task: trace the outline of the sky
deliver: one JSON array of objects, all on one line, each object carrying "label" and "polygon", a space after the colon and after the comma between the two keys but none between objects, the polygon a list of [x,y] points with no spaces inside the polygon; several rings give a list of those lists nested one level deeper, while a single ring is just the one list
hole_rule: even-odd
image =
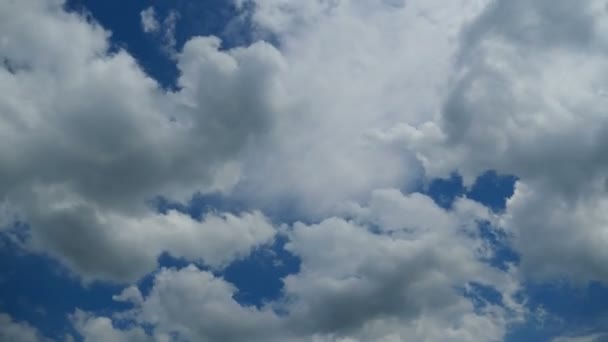
[{"label": "sky", "polygon": [[285,342],[511,341],[608,342],[608,115],[608,3],[604,0],[309,0],[0,0],[0,341]]}]

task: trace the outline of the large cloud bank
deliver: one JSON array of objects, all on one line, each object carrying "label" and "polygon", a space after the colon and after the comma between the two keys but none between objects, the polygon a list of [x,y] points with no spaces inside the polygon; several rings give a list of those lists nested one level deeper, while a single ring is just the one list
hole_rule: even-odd
[{"label": "large cloud bank", "polygon": [[[77,310],[71,317],[75,328],[88,341],[495,341],[503,339],[510,325],[528,317],[520,284],[529,279],[566,279],[573,282],[608,281],[608,196],[607,122],[608,88],[608,18],[604,1],[436,0],[329,1],[239,0],[234,3],[250,20],[259,42],[225,51],[216,37],[193,37],[174,55],[180,73],[177,90],[165,90],[149,77],[127,51],[111,49],[108,31],[81,15],[66,12],[60,0],[0,1],[0,222],[8,228],[15,220],[29,224],[28,237],[20,242],[26,250],[54,257],[84,281],[108,281],[128,285],[157,269],[157,258],[164,252],[194,263],[183,269],[160,269],[148,294],[131,285],[114,299],[131,303],[133,309],[105,317]],[[238,288],[212,273],[272,243],[278,233],[287,239],[286,249],[301,259],[300,272],[285,277],[282,296],[259,307],[245,306],[233,299]],[[496,213],[470,199],[460,198],[447,210],[427,196],[413,191],[419,183],[458,171],[468,184],[487,169],[519,177],[504,212]],[[210,212],[199,220],[177,211],[159,213],[151,203],[159,196],[185,202],[195,193],[219,192],[245,202],[250,210],[239,213]],[[491,261],[495,252],[479,228],[481,224],[504,236],[521,257],[521,264],[496,267]],[[29,341],[43,340],[34,328],[0,315],[4,333]],[[266,212],[280,210],[283,204],[307,219],[305,223],[271,222]],[[497,293],[493,301],[482,293]]]}]

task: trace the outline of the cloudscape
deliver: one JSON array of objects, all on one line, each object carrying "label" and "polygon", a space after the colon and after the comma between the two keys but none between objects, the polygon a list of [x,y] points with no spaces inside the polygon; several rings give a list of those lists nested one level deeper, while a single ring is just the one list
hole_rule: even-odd
[{"label": "cloudscape", "polygon": [[608,1],[601,0],[0,0],[0,342],[84,341],[233,342],[461,342],[507,341],[608,342]]}]

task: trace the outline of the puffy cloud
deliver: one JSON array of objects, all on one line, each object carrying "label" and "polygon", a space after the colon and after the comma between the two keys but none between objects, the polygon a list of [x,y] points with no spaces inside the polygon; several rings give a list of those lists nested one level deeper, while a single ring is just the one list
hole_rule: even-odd
[{"label": "puffy cloud", "polygon": [[[355,218],[359,223],[338,218],[327,219],[316,225],[295,224],[287,248],[302,258],[301,272],[285,279],[286,306],[290,313],[289,322],[296,331],[325,334],[329,338],[349,337],[364,341],[386,339],[398,337],[434,341],[485,341],[500,339],[510,318],[502,305],[516,311],[521,309],[512,297],[518,290],[517,282],[509,272],[503,273],[485,263],[486,256],[483,240],[476,234],[477,222],[487,216],[487,209],[483,216],[472,216],[466,204],[460,205],[452,212],[447,212],[422,195],[414,194],[405,196],[394,190],[382,190],[374,193],[369,206],[360,211],[363,215]],[[471,301],[454,289],[465,288],[471,283],[481,283],[497,289],[502,295],[502,303],[488,306],[480,312],[476,312]]]},{"label": "puffy cloud", "polygon": [[396,1],[383,1],[372,4],[362,1],[311,1],[303,3],[292,1],[258,0],[250,1],[255,9],[251,18],[262,35],[269,32],[276,39],[288,66],[280,75],[286,96],[268,147],[253,154],[244,169],[248,177],[241,186],[259,203],[276,203],[276,198],[293,202],[296,209],[320,219],[343,201],[363,201],[373,189],[389,187],[412,188],[424,171],[408,147],[376,138],[379,133],[401,122],[416,124],[432,118],[438,110],[439,99],[444,92],[453,58],[457,50],[459,29],[482,7],[479,1],[459,1],[447,3],[440,1],[410,1],[401,7]]},{"label": "puffy cloud", "polygon": [[[72,315],[72,320],[75,328],[78,332],[83,337],[85,342],[102,342],[106,341],[129,342],[133,341],[138,342],[153,341],[153,339],[146,334],[143,328],[139,327],[135,327],[124,329],[118,329],[114,327],[112,320],[106,317],[96,317],[88,313],[79,310]],[[160,335],[157,341],[163,341],[163,337]]]},{"label": "puffy cloud", "polygon": [[133,217],[101,212],[89,207],[77,205],[68,209],[41,211],[30,224],[40,227],[34,231],[29,245],[37,250],[48,251],[83,276],[85,280],[104,279],[112,279],[120,281],[134,281],[157,268],[157,256],[166,251],[174,256],[200,261],[214,268],[222,268],[232,261],[246,256],[256,246],[270,242],[275,234],[275,229],[260,212],[246,213],[237,216],[230,214],[208,214],[200,221],[194,220],[187,215],[174,211],[164,214],[151,214]]},{"label": "puffy cloud", "polygon": [[606,105],[605,89],[607,64],[604,55],[606,47],[605,2],[592,0],[573,3],[566,1],[495,1],[465,30],[461,42],[458,62],[439,118],[415,127],[407,125],[385,132],[383,136],[386,140],[399,142],[415,149],[429,176],[446,175],[456,169],[470,182],[484,170],[493,169],[505,174],[515,174],[520,180],[517,191],[507,207],[504,223],[514,237],[515,246],[522,255],[522,262],[529,275],[544,277],[565,277],[575,281],[606,280],[606,274],[599,266],[607,261],[602,243],[605,239],[605,218],[603,214],[606,198],[606,130],[608,126],[604,112]]},{"label": "puffy cloud", "polygon": [[156,17],[156,13],[155,8],[151,6],[140,12],[141,22],[142,28],[144,32],[148,33],[153,32],[157,32],[160,28],[160,24]]},{"label": "puffy cloud", "polygon": [[[151,324],[159,335],[149,336],[141,328],[117,329],[111,318],[76,312],[74,325],[86,338],[103,340],[168,339],[174,332],[189,340],[240,340],[397,341],[409,338],[424,341],[500,341],[510,323],[520,318],[524,310],[514,298],[519,289],[518,270],[512,265],[506,272],[489,266],[493,251],[476,229],[480,220],[502,225],[521,254],[524,275],[605,281],[606,184],[605,53],[608,24],[603,1],[462,0],[458,1],[329,1],[239,0],[236,5],[252,9],[251,19],[260,36],[276,38],[277,48],[263,42],[224,51],[215,37],[194,37],[174,56],[180,71],[177,91],[164,91],[138,67],[137,61],[125,51],[110,52],[107,32],[94,23],[62,9],[63,1],[23,0],[0,3],[0,163],[1,223],[16,217],[31,224],[28,248],[55,256],[87,279],[135,280],[154,269],[162,251],[219,269],[271,240],[276,231],[260,211],[236,215],[211,213],[199,221],[174,211],[161,215],[145,203],[159,195],[183,201],[196,192],[218,191],[245,200],[251,207],[266,210],[288,207],[315,224],[295,223],[287,232],[287,249],[302,259],[301,272],[286,277],[283,296],[261,308],[243,307],[232,298],[237,290],[226,281],[196,267],[160,270],[150,293],[142,294],[134,286],[114,298],[134,303],[135,309],[126,314],[139,324]],[[459,170],[468,183],[487,168],[518,176],[520,180],[504,214],[496,216],[475,202],[460,198],[448,212],[421,194],[401,194],[428,178]],[[500,302],[471,298],[479,285],[499,293]]]},{"label": "puffy cloud", "polygon": [[538,189],[520,181],[513,196],[507,203],[507,211],[502,224],[514,233],[514,246],[522,253],[521,268],[533,278],[539,279],[566,278],[575,283],[582,283],[595,280],[604,282],[608,281],[608,273],[603,265],[608,261],[608,253],[604,247],[607,241],[608,199],[603,195],[590,195],[574,202]]},{"label": "puffy cloud", "polygon": [[[179,92],[168,92],[163,90],[139,68],[136,61],[125,51],[109,52],[108,33],[95,24],[78,15],[64,12],[61,1],[28,0],[3,2],[0,6],[0,58],[5,62],[0,71],[0,161],[3,166],[0,172],[0,192],[14,216],[31,225],[31,246],[58,256],[75,269],[87,276],[118,280],[133,280],[154,268],[156,253],[189,245],[187,255],[192,258],[192,243],[206,237],[214,228],[223,230],[210,239],[234,240],[236,248],[216,249],[222,255],[198,255],[217,265],[228,262],[230,258],[268,240],[270,232],[258,213],[246,214],[239,219],[229,216],[201,225],[175,213],[167,216],[158,215],[146,203],[160,194],[182,201],[198,191],[225,191],[233,186],[239,172],[238,155],[259,135],[263,135],[269,126],[269,116],[274,110],[274,93],[280,88],[274,75],[282,68],[282,57],[272,46],[262,43],[230,51],[219,51],[219,41],[214,38],[200,38],[189,41],[178,59],[181,72]],[[199,236],[171,236],[176,231]],[[172,246],[163,245],[165,236],[170,236]],[[241,236],[250,246],[237,243]]]},{"label": "puffy cloud", "polygon": [[284,333],[280,331],[280,319],[273,311],[267,308],[243,307],[232,298],[237,290],[233,285],[207,271],[203,271],[191,265],[182,269],[163,269],[155,275],[153,287],[145,298],[136,287],[130,287],[114,298],[121,301],[129,301],[135,305],[135,309],[130,312],[122,313],[121,316],[129,318],[136,322],[153,326],[157,341],[159,337],[172,336],[178,340],[197,341],[281,341]]},{"label": "puffy cloud", "polygon": [[[477,231],[478,221],[488,219],[488,210],[461,198],[452,212],[441,209],[422,194],[404,195],[398,191],[386,189],[375,192],[368,206],[355,208],[351,211],[352,221],[335,216],[313,225],[297,223],[285,232],[290,240],[285,248],[301,258],[301,271],[284,278],[284,289],[281,297],[258,308],[243,306],[233,299],[237,290],[228,282],[194,266],[181,269],[163,269],[155,276],[152,288],[145,296],[135,287],[129,287],[114,299],[133,303],[134,309],[117,315],[143,325],[154,326],[154,333],[188,340],[213,341],[400,341],[413,338],[423,341],[493,341],[502,339],[508,325],[522,318],[525,311],[515,298],[520,289],[515,270],[501,271],[488,265],[483,239]],[[493,302],[476,293],[475,286],[485,286],[497,292],[500,299]]]},{"label": "puffy cloud", "polygon": [[41,336],[37,329],[26,323],[14,321],[9,315],[0,312],[0,340],[5,341],[34,342],[38,342],[51,341]]}]

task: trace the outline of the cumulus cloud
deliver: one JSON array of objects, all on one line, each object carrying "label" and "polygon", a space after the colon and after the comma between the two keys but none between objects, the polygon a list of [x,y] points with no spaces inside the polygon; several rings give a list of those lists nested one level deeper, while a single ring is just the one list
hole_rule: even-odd
[{"label": "cumulus cloud", "polygon": [[606,274],[599,265],[606,262],[606,254],[602,244],[605,240],[605,220],[603,207],[606,200],[606,126],[605,106],[606,62],[603,56],[606,50],[606,25],[604,1],[582,1],[575,4],[567,1],[494,1],[463,32],[458,59],[440,117],[415,128],[407,126],[385,133],[386,139],[415,147],[427,173],[437,177],[458,169],[469,183],[484,170],[492,169],[519,177],[518,190],[508,204],[504,225],[513,234],[515,245],[522,255],[522,262],[529,274],[542,278],[567,277],[573,281],[606,280]]},{"label": "cumulus cloud", "polygon": [[181,257],[202,262],[214,268],[222,268],[234,260],[247,256],[253,247],[272,241],[275,232],[274,228],[260,212],[248,213],[237,216],[230,214],[209,214],[199,221],[194,220],[187,215],[172,211],[166,214],[151,214],[143,216],[129,217],[99,212],[85,206],[76,206],[72,208],[42,213],[30,222],[39,227],[33,235],[29,245],[38,250],[47,250],[80,274],[87,280],[99,279],[113,279],[121,281],[133,281],[146,274],[155,270],[157,257],[165,251],[176,257]]},{"label": "cumulus cloud", "polygon": [[23,322],[18,322],[12,319],[8,314],[0,313],[0,340],[5,341],[34,342],[40,342],[51,341],[41,336],[37,329],[33,327],[27,323]]},{"label": "cumulus cloud", "polygon": [[[301,272],[285,277],[282,296],[259,307],[242,306],[233,299],[237,289],[225,280],[192,265],[182,269],[163,269],[155,277],[152,289],[145,296],[135,287],[128,287],[114,299],[133,303],[135,309],[119,314],[139,324],[153,326],[155,334],[199,341],[400,341],[408,337],[423,341],[494,341],[502,338],[508,325],[522,318],[526,311],[516,298],[521,288],[513,269],[504,272],[487,264],[484,243],[477,229],[478,222],[488,218],[488,210],[461,198],[452,212],[440,208],[428,198],[420,194],[405,195],[394,189],[378,190],[368,205],[351,210],[352,221],[336,216],[312,225],[296,223],[286,231],[290,240],[286,248],[301,259]],[[499,293],[500,302],[490,302],[474,292],[474,284],[482,284]],[[389,221],[390,232],[376,232],[374,226]]]},{"label": "cumulus cloud", "polygon": [[[113,299],[131,303],[135,308],[108,318],[78,310],[72,317],[76,330],[88,340],[312,341],[495,341],[503,338],[510,324],[525,318],[520,281],[530,279],[606,280],[606,208],[606,35],[608,27],[603,1],[440,0],[329,1],[239,0],[234,3],[249,14],[257,35],[274,39],[276,46],[263,42],[226,50],[216,37],[193,37],[177,52],[173,40],[167,40],[180,74],[175,91],[163,90],[127,51],[110,49],[109,32],[90,20],[64,10],[62,1],[25,0],[0,2],[0,223],[18,219],[30,225],[26,248],[56,257],[87,281],[99,279],[133,283],[156,268],[159,254],[166,252],[211,268],[160,269],[148,293],[132,285]],[[301,259],[300,272],[285,277],[282,296],[259,307],[242,306],[234,298],[239,289],[213,273],[272,240],[277,232],[264,213],[286,209],[307,220],[277,230],[287,238],[286,249]],[[465,197],[456,200],[450,211],[439,207],[426,195],[410,192],[428,179],[459,171],[468,185],[487,168],[520,179],[504,213],[497,214]],[[175,210],[161,215],[148,203],[158,196],[186,202],[194,193],[219,192],[245,202],[251,210],[237,214],[210,212],[199,221]],[[505,233],[521,256],[521,274],[515,264],[499,270],[488,263],[495,252],[477,227],[481,221]],[[152,7],[140,13],[144,32],[167,32],[174,38],[176,13],[159,22]],[[480,286],[496,293],[499,300],[490,300],[475,292]],[[13,331],[30,331],[29,327],[4,318]]]},{"label": "cumulus cloud", "polygon": [[395,2],[383,1],[372,5],[363,1],[333,1],[289,2],[291,1],[253,1],[255,10],[252,15],[255,27],[264,32],[270,31],[277,40],[288,65],[281,76],[286,95],[281,116],[276,119],[272,145],[253,155],[245,167],[249,177],[242,185],[243,189],[256,199],[256,203],[275,202],[276,197],[295,202],[294,206],[307,214],[321,218],[343,201],[364,200],[373,189],[388,187],[412,188],[424,173],[409,147],[378,138],[379,133],[399,123],[420,123],[432,118],[438,110],[438,100],[444,92],[453,56],[458,48],[457,39],[459,30],[481,7],[477,1],[461,1],[446,3],[442,1],[411,1],[405,6],[395,6]]},{"label": "cumulus cloud", "polygon": [[[337,217],[327,219],[316,225],[295,224],[287,249],[302,258],[301,272],[285,278],[286,305],[291,315],[288,321],[295,330],[310,333],[321,333],[332,338],[350,337],[363,341],[390,339],[390,335],[433,341],[480,341],[500,339],[509,318],[502,305],[519,311],[519,305],[511,298],[518,290],[517,281],[511,275],[492,268],[484,262],[486,258],[483,240],[476,234],[477,222],[486,216],[471,216],[466,204],[460,205],[452,212],[444,211],[424,196],[416,194],[405,196],[395,190],[380,190],[375,192],[369,205],[352,222]],[[464,288],[471,282],[482,283],[495,288],[503,295],[503,304],[486,306],[485,312],[475,312],[471,302],[455,289]],[[385,232],[373,232],[376,226]]]},{"label": "cumulus cloud", "polygon": [[[154,237],[155,232],[171,237],[169,229],[183,229],[197,235],[202,225],[178,214],[159,215],[145,203],[160,195],[183,201],[198,191],[225,191],[232,187],[239,172],[238,155],[269,128],[269,116],[274,110],[274,93],[280,88],[275,76],[283,63],[280,54],[268,44],[258,43],[246,48],[221,52],[216,38],[198,38],[188,42],[179,58],[181,91],[173,92],[162,91],[156,82],[144,74],[134,59],[126,51],[108,52],[107,31],[77,15],[64,12],[61,1],[26,0],[1,3],[0,56],[10,67],[0,68],[1,152],[0,190],[15,216],[31,225],[30,247],[58,256],[86,276],[120,280],[133,280],[154,268],[156,252],[173,249]],[[235,242],[242,237],[252,245],[223,249],[219,258],[206,254],[211,263],[224,263],[231,250],[240,255],[249,248],[267,241],[271,234],[259,214],[251,213],[241,217],[244,225],[229,217],[213,221],[227,238]],[[186,241],[194,236],[176,236],[178,240]],[[70,41],[70,48],[63,47],[66,41]]]},{"label": "cumulus cloud", "polygon": [[[85,342],[102,342],[106,341],[129,342],[138,342],[155,341],[146,334],[143,328],[139,327],[135,327],[124,329],[115,328],[111,320],[106,317],[96,317],[88,313],[79,310],[72,315],[73,325],[78,332],[83,337]],[[156,341],[168,341],[168,337],[159,335]]]}]

